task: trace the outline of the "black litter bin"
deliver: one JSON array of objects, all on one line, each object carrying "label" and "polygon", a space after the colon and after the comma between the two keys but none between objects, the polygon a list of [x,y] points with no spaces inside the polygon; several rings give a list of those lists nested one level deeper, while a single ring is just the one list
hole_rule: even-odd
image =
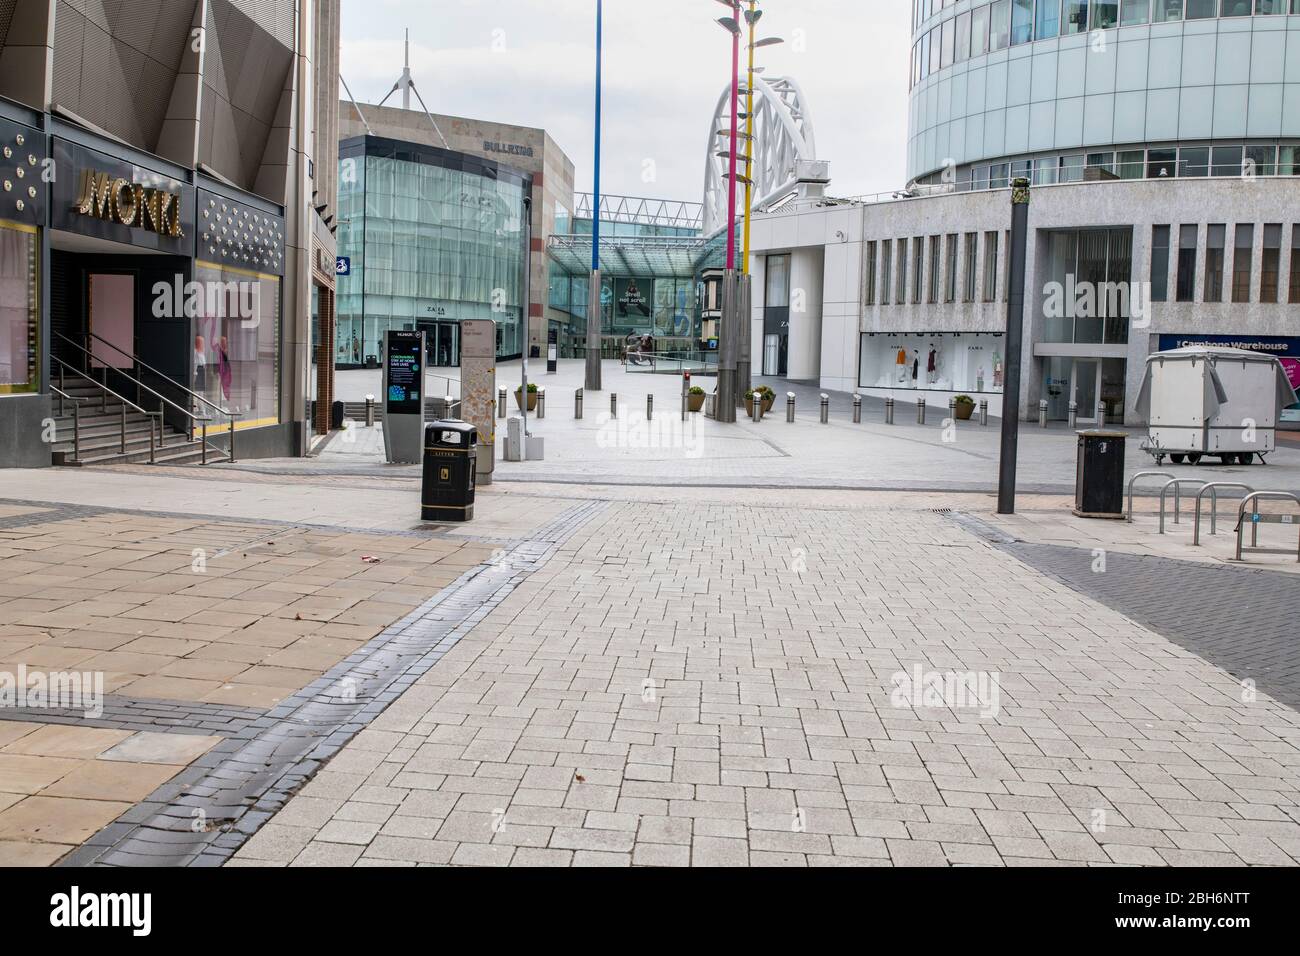
[{"label": "black litter bin", "polygon": [[422,521],[472,521],[475,495],[475,475],[477,452],[477,429],[466,421],[444,420],[425,424],[422,491]]},{"label": "black litter bin", "polygon": [[334,401],[331,406],[331,429],[336,430],[342,429],[346,414],[344,401]]},{"label": "black litter bin", "polygon": [[1090,518],[1123,519],[1125,515],[1124,500],[1125,445],[1127,434],[1121,431],[1100,429],[1078,432],[1078,443],[1075,515]]}]

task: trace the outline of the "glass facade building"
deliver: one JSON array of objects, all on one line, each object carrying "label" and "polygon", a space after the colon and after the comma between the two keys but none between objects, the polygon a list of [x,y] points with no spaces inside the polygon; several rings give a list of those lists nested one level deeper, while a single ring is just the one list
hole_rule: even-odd
[{"label": "glass facade building", "polygon": [[497,325],[497,355],[501,358],[519,357],[523,350],[524,248],[525,198],[533,186],[530,174],[485,159],[429,146],[364,135],[344,141],[340,147],[338,255],[349,263],[345,274],[339,274],[335,360],[338,367],[356,367],[378,362],[385,330],[425,330],[430,364],[444,366],[459,365],[459,322],[471,319],[493,319]]}]

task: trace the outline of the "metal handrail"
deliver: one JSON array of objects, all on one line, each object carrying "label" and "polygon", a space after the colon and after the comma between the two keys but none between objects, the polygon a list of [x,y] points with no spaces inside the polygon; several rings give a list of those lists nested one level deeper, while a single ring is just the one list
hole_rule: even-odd
[{"label": "metal handrail", "polygon": [[[141,360],[137,355],[130,353],[92,332],[88,330],[84,333],[88,338],[92,338],[114,350],[119,354],[130,359],[135,365],[152,373],[191,397],[224,415],[233,417],[239,413],[233,413],[185,386]],[[95,357],[90,351],[59,332],[54,332],[57,336],[80,350],[89,357]]]},{"label": "metal handrail", "polygon": [[50,390],[59,396],[59,416],[62,417],[64,413],[64,401],[66,400],[72,403],[73,411],[73,448],[75,460],[80,460],[80,406],[83,400],[68,394],[58,387],[51,385]]},{"label": "metal handrail", "polygon": [[1217,535],[1217,490],[1223,488],[1236,488],[1249,492],[1254,492],[1254,488],[1245,484],[1236,482],[1213,482],[1208,484],[1198,492],[1196,500],[1196,508],[1195,512],[1193,546],[1199,546],[1200,542],[1201,512],[1201,507],[1205,494],[1209,492],[1212,500],[1211,521],[1210,535]]},{"label": "metal handrail", "polygon": [[1135,474],[1131,479],[1128,486],[1128,497],[1127,521],[1132,522],[1133,518],[1133,509],[1134,487],[1138,480],[1147,477],[1154,477],[1167,478],[1167,473],[1163,472],[1147,471]]},{"label": "metal handrail", "polygon": [[[57,357],[51,355],[51,360],[59,364],[60,372],[60,385],[63,385],[63,370],[70,370],[76,376],[84,379],[105,394],[100,408],[106,408],[106,396],[111,395],[118,400],[121,406],[120,433],[120,453],[126,455],[126,410],[127,406],[148,417],[150,424],[150,464],[155,463],[157,443],[161,434],[161,411],[146,410],[113,390],[103,383],[97,382],[85,373],[72,367]],[[79,405],[74,405],[74,455],[79,459]],[[61,396],[70,397],[59,388],[54,388]]]},{"label": "metal handrail", "polygon": [[1166,496],[1169,489],[1174,487],[1175,497],[1174,524],[1180,524],[1180,508],[1181,488],[1182,484],[1194,484],[1203,487],[1209,483],[1196,479],[1183,478],[1170,480],[1162,489],[1160,496],[1159,533],[1164,535],[1165,523],[1165,514]]},{"label": "metal handrail", "polygon": [[[199,428],[202,447],[201,464],[207,464],[207,427],[213,416],[200,416],[172,401],[142,382],[138,376],[130,380],[137,386],[171,407],[189,419],[189,437],[193,440],[196,424]],[[236,423],[239,413],[225,410],[144,363],[139,361],[140,366],[149,370],[181,391],[195,398],[229,418],[229,440],[228,459],[232,464],[235,460],[235,439]],[[57,336],[93,361],[96,357],[88,350],[61,333],[55,332]],[[126,357],[138,362],[137,358],[91,332],[85,334],[110,346]],[[92,383],[98,385],[94,379],[56,358],[62,368],[66,367]],[[221,451],[214,444],[213,450]]]},{"label": "metal handrail", "polygon": [[[1264,491],[1251,493],[1243,498],[1239,506],[1236,530],[1237,538],[1235,560],[1241,561],[1243,553],[1247,550],[1256,553],[1281,554],[1291,554],[1290,549],[1264,548],[1258,547],[1258,520],[1252,520],[1252,543],[1249,549],[1243,548],[1244,528],[1244,521],[1247,505],[1252,505],[1252,515],[1258,518],[1258,512],[1253,511],[1254,504],[1261,500],[1271,500],[1292,501],[1300,509],[1300,496],[1288,492]],[[1298,538],[1296,554],[1300,563],[1300,538]]]}]

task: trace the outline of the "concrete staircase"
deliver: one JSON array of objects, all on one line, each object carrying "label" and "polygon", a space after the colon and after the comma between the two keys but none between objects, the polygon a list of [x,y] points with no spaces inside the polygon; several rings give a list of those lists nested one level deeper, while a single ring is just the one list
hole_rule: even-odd
[{"label": "concrete staircase", "polygon": [[[54,465],[74,466],[131,463],[148,463],[150,459],[150,434],[155,417],[144,414],[127,405],[125,409],[125,445],[123,445],[123,403],[84,380],[65,384],[63,390],[70,398],[80,401],[75,443],[73,402],[64,399],[61,415],[58,395],[53,396],[55,438],[52,447]],[[202,442],[171,426],[164,424],[156,440],[154,463],[172,465],[201,463],[203,459]],[[209,445],[207,452],[207,463],[228,460],[225,453]]]}]

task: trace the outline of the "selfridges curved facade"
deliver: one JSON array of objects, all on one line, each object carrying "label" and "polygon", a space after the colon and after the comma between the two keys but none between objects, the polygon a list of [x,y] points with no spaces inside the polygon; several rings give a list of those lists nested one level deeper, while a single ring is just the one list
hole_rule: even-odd
[{"label": "selfridges curved facade", "polygon": [[1008,176],[1027,175],[1038,185],[1082,179],[1090,167],[1124,179],[1240,174],[1243,168],[1263,174],[1300,172],[1300,0],[913,0],[908,167],[909,182],[957,181],[960,188],[998,188]]}]

